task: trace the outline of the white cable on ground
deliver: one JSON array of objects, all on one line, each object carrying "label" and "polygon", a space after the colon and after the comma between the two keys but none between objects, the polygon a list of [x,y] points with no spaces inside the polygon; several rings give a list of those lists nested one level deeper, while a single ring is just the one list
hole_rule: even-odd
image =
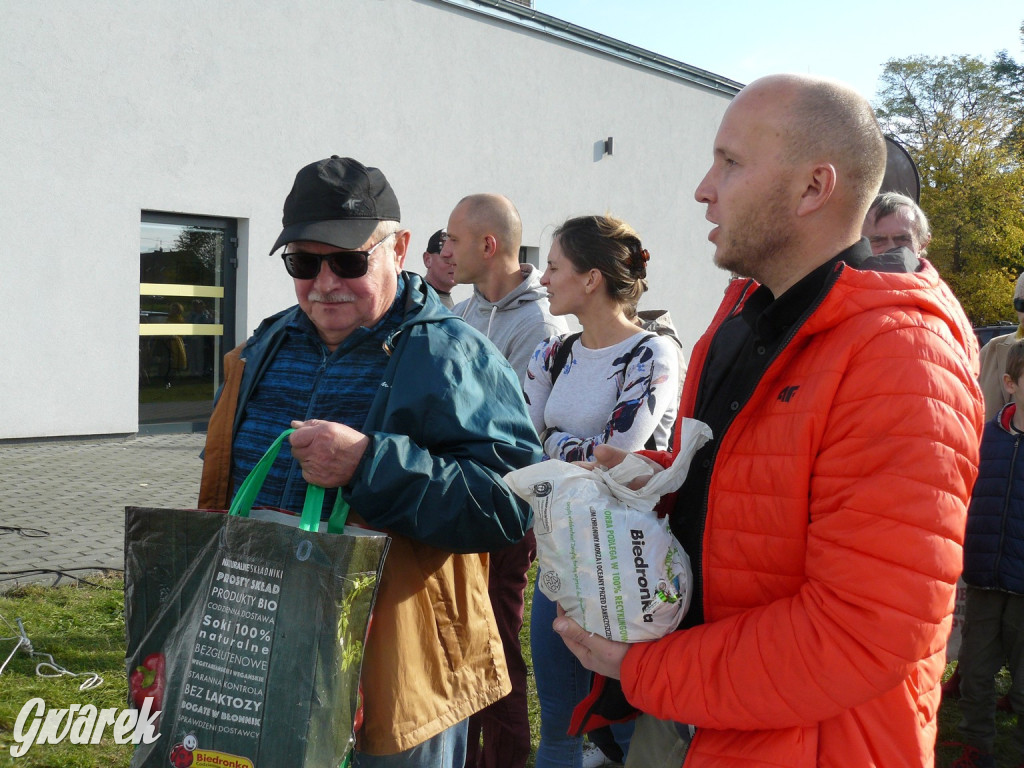
[{"label": "white cable on ground", "polygon": [[18,641],[14,648],[0,667],[0,676],[19,649],[25,648],[30,657],[45,657],[46,661],[39,662],[36,666],[37,677],[54,678],[65,676],[87,678],[79,686],[80,691],[90,690],[98,687],[103,684],[104,680],[98,673],[92,672],[74,673],[56,663],[52,655],[35,651],[25,629],[21,618],[16,619],[17,629],[0,613],[0,621],[16,633],[13,637],[0,638],[0,641],[13,640]]}]

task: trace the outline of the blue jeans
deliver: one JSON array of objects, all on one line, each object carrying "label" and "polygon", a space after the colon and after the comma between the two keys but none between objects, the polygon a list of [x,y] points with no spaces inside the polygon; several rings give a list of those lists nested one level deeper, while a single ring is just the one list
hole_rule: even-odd
[{"label": "blue jeans", "polygon": [[466,755],[468,720],[464,720],[409,750],[392,755],[376,756],[360,752],[355,753],[353,768],[464,768]]},{"label": "blue jeans", "polygon": [[[556,603],[547,598],[535,585],[530,624],[532,658],[541,714],[540,741],[536,755],[535,768],[581,768],[583,738],[571,737],[567,734],[573,709],[589,694],[592,676],[568,649],[560,637],[551,627],[556,615]],[[612,732],[623,753],[627,753],[633,727],[632,722],[612,724]]]}]

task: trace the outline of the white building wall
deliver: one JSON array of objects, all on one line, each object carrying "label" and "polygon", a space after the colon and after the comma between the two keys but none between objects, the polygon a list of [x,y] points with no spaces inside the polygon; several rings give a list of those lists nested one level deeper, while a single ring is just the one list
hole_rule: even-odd
[{"label": "white building wall", "polygon": [[[266,315],[295,302],[290,283],[278,259],[267,254],[280,228],[281,204],[299,167],[331,154],[349,155],[383,170],[396,191],[413,238],[409,268],[422,272],[421,251],[463,194],[500,191],[516,203],[524,221],[524,244],[541,248],[543,266],[551,229],[571,214],[611,212],[635,225],[650,252],[650,290],[640,308],[670,308],[688,351],[709,320],[727,280],[712,264],[703,209],[691,195],[710,162],[712,139],[731,92],[716,91],[523,26],[444,0],[262,0],[259,4],[220,1],[6,0],[0,6],[0,263],[0,314],[4,363],[0,368],[0,439],[137,432],[139,225],[143,209],[239,219],[238,341]],[[614,136],[614,155],[601,157],[597,144]]]}]

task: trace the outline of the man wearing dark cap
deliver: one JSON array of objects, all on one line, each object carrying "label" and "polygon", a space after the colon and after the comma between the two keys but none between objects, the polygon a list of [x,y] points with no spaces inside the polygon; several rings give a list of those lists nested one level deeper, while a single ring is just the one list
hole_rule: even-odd
[{"label": "man wearing dark cap", "polygon": [[510,683],[487,591],[487,553],[521,539],[529,526],[529,513],[500,480],[505,473],[540,459],[540,452],[513,369],[486,339],[445,309],[419,276],[402,270],[411,235],[400,227],[399,203],[382,172],[337,155],[301,168],[284,206],[283,230],[271,252],[283,246],[283,264],[294,282],[298,304],[265,320],[250,339],[225,357],[225,381],[209,424],[200,500],[203,508],[227,508],[230,497],[272,440],[290,425],[295,429],[257,498],[256,505],[301,511],[307,482],[327,488],[326,510],[339,492],[351,506],[350,520],[387,532],[392,540],[381,580],[363,665],[364,722],[358,733],[355,767],[463,768],[468,716],[509,693]]},{"label": "man wearing dark cap", "polygon": [[455,284],[454,274],[455,270],[450,258],[445,258],[441,255],[445,239],[443,230],[439,230],[430,237],[426,250],[423,254],[423,259],[426,270],[423,278],[437,293],[442,302],[448,309],[452,309],[454,305],[451,295],[451,291]]}]

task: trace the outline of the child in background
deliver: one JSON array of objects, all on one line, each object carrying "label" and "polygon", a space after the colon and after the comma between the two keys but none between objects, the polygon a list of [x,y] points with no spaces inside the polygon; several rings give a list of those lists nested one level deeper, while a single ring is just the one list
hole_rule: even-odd
[{"label": "child in background", "polygon": [[[967,585],[966,618],[959,658],[961,719],[959,727],[966,744],[962,756],[953,764],[963,768],[996,766],[994,754],[996,698],[994,676],[1006,661],[1012,677],[1010,701],[1015,711],[1024,713],[1024,534],[1024,346],[1024,341],[1015,342],[1008,351],[1002,385],[1012,398],[985,427],[981,444],[979,471],[969,508],[964,550],[964,581]],[[1024,761],[1024,717],[1020,717],[1014,735],[1016,753],[1013,762]]]}]

